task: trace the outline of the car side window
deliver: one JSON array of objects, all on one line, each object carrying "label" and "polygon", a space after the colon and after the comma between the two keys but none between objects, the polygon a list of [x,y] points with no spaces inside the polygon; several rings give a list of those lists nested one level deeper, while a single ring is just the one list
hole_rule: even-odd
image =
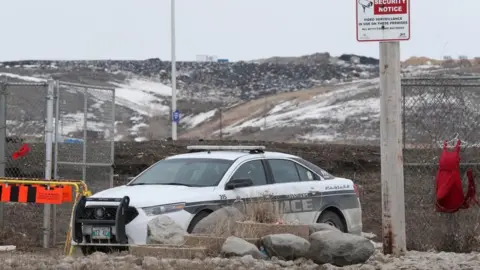
[{"label": "car side window", "polygon": [[253,183],[254,186],[266,185],[267,183],[266,175],[263,164],[260,160],[253,160],[255,161],[250,161],[243,164],[239,167],[233,175],[231,179],[251,179]]},{"label": "car side window", "polygon": [[271,159],[273,160],[269,160],[269,163],[271,168],[275,183],[281,183],[300,182],[300,179],[295,163],[291,161],[287,160],[275,159]]},{"label": "car side window", "polygon": [[320,180],[318,176],[319,175],[317,175],[306,168],[300,165],[295,163],[295,165],[297,169],[300,176],[301,181],[311,181]]}]

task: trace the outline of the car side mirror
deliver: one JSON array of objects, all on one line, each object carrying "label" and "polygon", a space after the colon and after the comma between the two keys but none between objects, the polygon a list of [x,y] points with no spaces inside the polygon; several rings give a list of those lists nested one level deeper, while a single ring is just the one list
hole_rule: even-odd
[{"label": "car side mirror", "polygon": [[240,178],[236,179],[232,179],[226,184],[225,189],[226,190],[230,190],[241,187],[246,187],[253,186],[253,182],[251,179],[247,178]]},{"label": "car side mirror", "polygon": [[127,183],[128,182],[132,181],[135,177],[128,177],[127,179]]}]

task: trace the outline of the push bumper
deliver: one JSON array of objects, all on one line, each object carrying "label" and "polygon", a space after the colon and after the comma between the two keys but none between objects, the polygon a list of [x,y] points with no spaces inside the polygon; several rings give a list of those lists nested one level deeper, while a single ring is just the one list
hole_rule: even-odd
[{"label": "push bumper", "polygon": [[[126,225],[134,219],[138,214],[137,210],[133,207],[129,207],[130,200],[128,196],[121,198],[95,198],[82,196],[78,202],[74,209],[72,220],[72,235],[73,245],[78,246],[128,246],[128,238],[126,232]],[[87,202],[94,202],[94,205],[87,205]]]}]

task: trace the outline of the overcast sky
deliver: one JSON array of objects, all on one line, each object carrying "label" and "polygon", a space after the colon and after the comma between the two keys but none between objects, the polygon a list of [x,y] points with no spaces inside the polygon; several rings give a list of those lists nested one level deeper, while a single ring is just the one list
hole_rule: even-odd
[{"label": "overcast sky", "polygon": [[[194,60],[197,54],[209,54],[234,61],[279,56],[296,56],[318,52],[329,52],[333,55],[349,53],[378,57],[378,43],[357,43],[355,33],[355,0],[176,0],[177,60]],[[142,59],[158,57],[164,60],[170,60],[170,0],[0,0],[1,7],[0,22],[2,29],[0,41],[0,60],[43,59],[65,60],[70,59]],[[441,58],[445,55],[456,57],[463,54],[469,57],[480,56],[480,19],[477,14],[480,9],[480,0],[413,0],[411,9],[412,15],[412,32],[410,41],[402,42],[402,60],[412,55]]]}]

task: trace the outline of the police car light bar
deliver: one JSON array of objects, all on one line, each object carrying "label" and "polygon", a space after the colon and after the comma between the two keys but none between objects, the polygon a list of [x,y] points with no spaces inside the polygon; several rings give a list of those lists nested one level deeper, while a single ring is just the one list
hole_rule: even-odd
[{"label": "police car light bar", "polygon": [[243,150],[247,151],[258,150],[264,150],[267,148],[264,146],[249,146],[235,145],[237,146],[229,145],[190,145],[192,146],[187,146],[187,150],[198,150],[196,151],[203,150],[207,151],[212,150]]}]

